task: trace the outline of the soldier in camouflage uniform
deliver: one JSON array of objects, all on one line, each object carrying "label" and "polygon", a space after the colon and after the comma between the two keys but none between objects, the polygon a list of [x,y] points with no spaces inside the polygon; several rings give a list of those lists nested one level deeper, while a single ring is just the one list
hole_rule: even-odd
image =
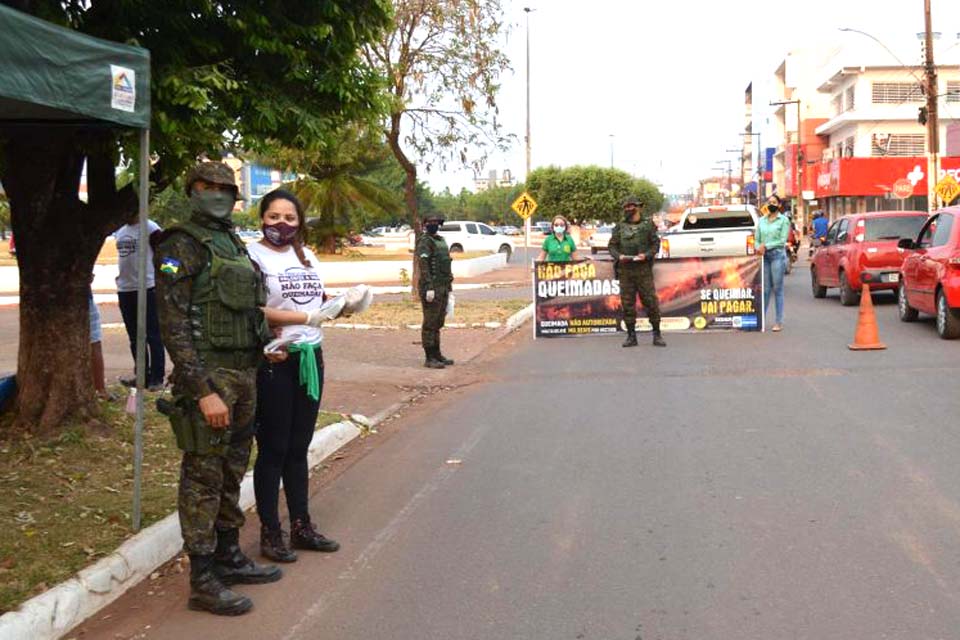
[{"label": "soldier in camouflage uniform", "polygon": [[443,221],[443,217],[432,215],[424,219],[424,232],[417,243],[416,254],[419,261],[419,292],[423,311],[422,334],[422,344],[426,357],[424,367],[439,369],[455,364],[453,360],[442,355],[440,348],[440,330],[444,325],[447,304],[452,287],[451,257],[445,240],[438,233]]},{"label": "soldier in camouflage uniform", "polygon": [[637,346],[636,329],[636,300],[638,293],[653,329],[653,345],[666,346],[660,331],[660,310],[653,275],[653,263],[661,245],[656,226],[650,217],[642,215],[642,204],[639,198],[630,196],[624,202],[625,221],[617,224],[613,231],[608,245],[609,251],[614,260],[620,284],[621,307],[628,335],[622,346],[627,347]]},{"label": "soldier in camouflage uniform", "polygon": [[183,453],[178,504],[184,547],[191,560],[189,608],[224,615],[239,615],[251,609],[252,601],[225,586],[236,583],[254,584],[278,581],[282,574],[277,567],[257,565],[239,550],[239,530],[245,519],[238,503],[240,484],[249,464],[256,404],[256,371],[268,333],[261,308],[265,303],[263,284],[242,243],[233,232],[230,218],[238,193],[232,168],[218,162],[203,162],[188,173],[186,189],[193,209],[189,220],[165,230],[155,250],[157,302],[162,336],[173,362],[174,402],[164,405]]}]

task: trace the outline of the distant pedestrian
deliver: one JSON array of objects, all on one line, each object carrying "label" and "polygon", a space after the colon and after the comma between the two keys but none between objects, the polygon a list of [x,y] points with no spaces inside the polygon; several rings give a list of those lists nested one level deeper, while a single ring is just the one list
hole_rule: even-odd
[{"label": "distant pedestrian", "polygon": [[417,244],[416,253],[419,264],[419,277],[418,286],[423,315],[421,335],[425,358],[424,366],[428,368],[440,369],[454,364],[454,360],[447,358],[442,354],[440,344],[440,331],[443,327],[453,279],[450,254],[446,242],[439,232],[444,220],[440,215],[429,215],[424,221],[424,230]]},{"label": "distant pedestrian", "polygon": [[822,211],[819,211],[815,213],[812,225],[813,229],[813,240],[815,245],[819,246],[825,241],[829,225],[829,221]]},{"label": "distant pedestrian", "polygon": [[558,215],[553,218],[551,226],[552,232],[545,237],[540,254],[537,259],[540,262],[568,262],[576,260],[576,246],[575,242],[569,233],[569,224],[563,216]]},{"label": "distant pedestrian", "polygon": [[[293,548],[334,553],[340,545],[317,532],[309,514],[308,501],[309,470],[307,456],[316,425],[324,383],[323,334],[321,328],[308,325],[308,313],[320,307],[325,299],[324,285],[318,270],[319,260],[305,245],[305,218],[302,205],[295,195],[281,188],[264,195],[260,202],[263,239],[248,246],[248,251],[263,275],[267,291],[265,315],[271,327],[282,327],[281,336],[286,343],[285,356],[261,364],[257,374],[256,438],[258,449],[254,470],[254,487],[257,511],[261,522],[260,545],[261,555],[278,562],[294,562],[297,558]],[[279,517],[279,492],[282,479],[290,522],[290,541],[288,545]]]},{"label": "distant pedestrian", "polygon": [[785,247],[789,236],[790,222],[781,212],[781,202],[778,196],[772,194],[764,207],[765,215],[758,221],[756,241],[757,251],[762,257],[764,272],[764,315],[766,316],[771,296],[775,299],[775,320],[771,331],[778,332],[782,330],[784,301],[783,290],[783,282],[787,259]]},{"label": "distant pedestrian", "polygon": [[624,220],[615,226],[608,244],[609,252],[616,262],[615,267],[619,280],[622,312],[628,336],[621,346],[626,347],[637,346],[636,325],[636,300],[638,293],[653,330],[653,346],[667,346],[661,335],[660,324],[661,317],[653,273],[653,264],[660,247],[660,239],[651,215],[643,215],[643,204],[639,198],[630,196],[623,203]]},{"label": "distant pedestrian", "polygon": [[88,296],[91,356],[91,371],[94,390],[99,400],[111,400],[115,399],[107,390],[105,382],[105,366],[102,347],[102,333],[101,316],[91,289]]},{"label": "distant pedestrian", "polygon": [[[128,337],[132,356],[136,360],[139,257],[138,255],[139,229],[138,214],[132,214],[125,225],[114,233],[118,258],[119,273],[116,279],[118,304]],[[155,288],[155,274],[152,245],[156,243],[162,232],[160,226],[151,220],[147,220],[148,234],[146,281],[146,386],[152,391],[161,390],[164,384],[165,370],[165,356],[157,312]],[[137,385],[135,376],[121,379],[122,384],[132,387]]]}]

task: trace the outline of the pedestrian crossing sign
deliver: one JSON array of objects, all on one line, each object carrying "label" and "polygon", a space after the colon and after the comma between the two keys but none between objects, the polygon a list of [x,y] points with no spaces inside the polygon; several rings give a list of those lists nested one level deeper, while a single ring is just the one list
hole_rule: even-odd
[{"label": "pedestrian crossing sign", "polygon": [[935,189],[936,194],[948,205],[960,194],[960,185],[954,177],[948,174],[936,184]]},{"label": "pedestrian crossing sign", "polygon": [[523,192],[513,203],[511,207],[522,219],[526,220],[532,216],[537,208],[537,203],[527,192]]}]

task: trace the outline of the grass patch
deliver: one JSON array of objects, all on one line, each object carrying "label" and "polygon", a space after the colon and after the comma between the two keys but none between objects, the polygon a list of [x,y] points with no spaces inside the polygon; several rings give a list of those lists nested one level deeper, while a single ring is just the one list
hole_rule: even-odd
[{"label": "grass patch", "polygon": [[[16,608],[20,603],[70,577],[81,569],[114,550],[131,535],[130,514],[132,503],[134,418],[123,412],[121,403],[103,403],[104,420],[115,428],[113,437],[103,438],[86,435],[80,427],[66,431],[55,439],[43,442],[30,438],[0,442],[0,560],[0,614]],[[181,453],[177,447],[167,419],[156,411],[151,393],[146,404],[144,444],[142,500],[142,528],[155,523],[175,510]],[[322,412],[318,420],[318,429],[341,420],[340,414]]]},{"label": "grass patch", "polygon": [[[531,303],[527,299],[508,299],[506,300],[458,300],[455,305],[454,319],[447,318],[447,323],[468,323],[502,322]],[[423,317],[420,303],[407,299],[402,301],[376,302],[362,314],[343,320],[343,322],[390,326],[420,324]]]}]

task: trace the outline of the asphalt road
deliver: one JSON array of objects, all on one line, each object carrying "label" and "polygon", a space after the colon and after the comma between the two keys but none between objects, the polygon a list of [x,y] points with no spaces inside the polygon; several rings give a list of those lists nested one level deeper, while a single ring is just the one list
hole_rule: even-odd
[{"label": "asphalt road", "polygon": [[[940,341],[929,319],[908,326],[897,321],[892,295],[875,295],[880,331],[888,351],[849,352],[858,310],[839,306],[836,295],[813,301],[805,269],[787,277],[787,315],[782,334],[667,334],[668,348],[622,349],[615,337],[531,340],[527,326],[474,365],[471,383],[436,394],[404,415],[313,494],[313,518],[344,547],[335,555],[305,555],[278,584],[242,589],[257,602],[250,616],[226,620],[188,612],[183,603],[185,576],[174,577],[180,589],[161,598],[128,600],[124,608],[141,607],[137,631],[147,638],[225,638],[379,640],[593,639],[597,640],[960,639],[960,433],[955,416],[960,343]],[[129,622],[100,628],[106,638],[135,629]]]}]

